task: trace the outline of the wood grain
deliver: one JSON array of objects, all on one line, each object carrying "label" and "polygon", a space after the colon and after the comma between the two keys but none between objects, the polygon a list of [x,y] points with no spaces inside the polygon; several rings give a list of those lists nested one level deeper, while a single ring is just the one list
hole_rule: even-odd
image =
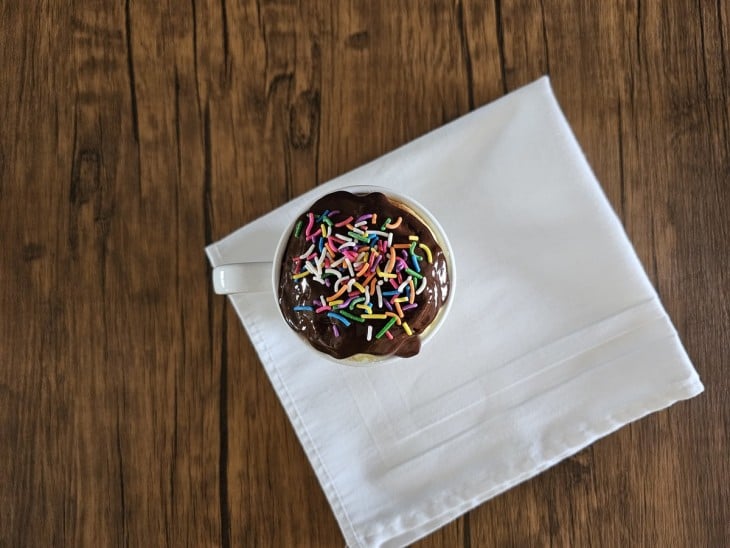
[{"label": "wood grain", "polygon": [[202,247],[308,189],[380,155],[546,73],[589,160],[631,238],[706,385],[704,395],[630,425],[530,481],[485,504],[419,542],[418,546],[722,546],[730,536],[730,415],[728,374],[730,195],[730,8],[725,2],[532,0],[436,1],[426,3],[209,0],[47,1],[0,4],[0,244],[0,546],[342,546],[342,537],[305,455],[232,309],[212,292]]}]

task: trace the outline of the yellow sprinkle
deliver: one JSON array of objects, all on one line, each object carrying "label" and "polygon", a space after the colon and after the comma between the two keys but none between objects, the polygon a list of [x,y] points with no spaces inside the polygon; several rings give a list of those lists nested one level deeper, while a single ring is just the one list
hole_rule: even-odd
[{"label": "yellow sprinkle", "polygon": [[401,321],[400,317],[396,314],[392,312],[389,311],[384,314],[389,317],[395,318],[397,325],[401,325]]},{"label": "yellow sprinkle", "polygon": [[385,319],[388,317],[384,314],[363,314],[362,313],[361,318],[366,319]]},{"label": "yellow sprinkle", "polygon": [[413,241],[417,241],[419,240],[418,236],[414,235],[410,235],[409,238],[409,240]]},{"label": "yellow sprinkle", "polygon": [[428,246],[422,243],[419,243],[419,247],[425,251],[427,257],[428,263],[433,263],[433,259],[431,250]]},{"label": "yellow sprinkle", "polygon": [[330,307],[331,306],[335,306],[343,303],[345,301],[341,299],[340,299],[333,301],[329,302]]},{"label": "yellow sprinkle", "polygon": [[359,283],[358,282],[354,282],[353,284],[360,292],[364,294],[365,292],[365,287]]},{"label": "yellow sprinkle", "polygon": [[393,273],[387,273],[382,271],[379,266],[377,268],[376,266],[376,271],[379,277],[387,279],[394,278],[398,277]]},{"label": "yellow sprinkle", "polygon": [[292,278],[293,279],[299,279],[304,277],[310,274],[310,272],[309,271],[305,271],[298,274],[293,275]]},{"label": "yellow sprinkle", "polygon": [[368,305],[360,304],[356,304],[356,307],[367,311],[367,314],[371,314],[372,312],[372,306]]},{"label": "yellow sprinkle", "polygon": [[410,327],[406,322],[402,322],[402,326],[407,335],[411,336],[413,333]]},{"label": "yellow sprinkle", "polygon": [[325,224],[323,223],[322,222],[321,227],[322,237],[327,237],[327,229]]},{"label": "yellow sprinkle", "polygon": [[394,302],[402,303],[403,302],[407,302],[408,300],[408,298],[406,297],[402,297],[400,298],[396,298]]}]

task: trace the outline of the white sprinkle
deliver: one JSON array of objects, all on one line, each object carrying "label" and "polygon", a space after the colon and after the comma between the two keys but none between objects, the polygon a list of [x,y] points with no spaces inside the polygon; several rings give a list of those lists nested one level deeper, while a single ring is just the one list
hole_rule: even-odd
[{"label": "white sprinkle", "polygon": [[341,283],[345,283],[351,278],[347,277],[341,277],[337,279],[334,284],[334,290],[335,292],[339,290],[339,287]]},{"label": "white sprinkle", "polygon": [[367,221],[364,220],[354,224],[355,227],[359,227],[367,224]]},{"label": "white sprinkle", "polygon": [[326,285],[326,284],[325,280],[318,276],[314,276],[313,280],[316,281],[322,285]]},{"label": "white sprinkle", "polygon": [[382,309],[383,308],[382,293],[380,284],[379,284],[377,285],[376,286],[376,290],[378,301],[378,307]]},{"label": "white sprinkle", "polygon": [[339,278],[343,277],[342,276],[342,274],[338,271],[332,268],[326,268],[325,271],[325,273],[336,275]]},{"label": "white sprinkle", "polygon": [[363,235],[366,233],[360,229],[354,226],[352,231],[361,235]]},{"label": "white sprinkle", "polygon": [[371,341],[372,339],[373,326],[372,325],[368,325],[367,334],[367,341]]},{"label": "white sprinkle", "polygon": [[350,236],[339,234],[335,234],[335,237],[340,238],[338,239],[344,240],[349,242],[353,242],[353,245],[355,245],[353,238],[349,237]]},{"label": "white sprinkle", "polygon": [[344,249],[348,247],[353,247],[357,245],[354,241],[349,241],[344,243],[336,249],[338,249],[338,251],[342,251]]},{"label": "white sprinkle", "polygon": [[392,246],[393,237],[393,233],[388,233],[388,245],[389,247]]},{"label": "white sprinkle", "polygon": [[398,288],[398,292],[401,293],[405,288],[405,287],[409,285],[408,282],[412,279],[410,275],[409,275],[407,279],[403,281],[403,282]]},{"label": "white sprinkle", "polygon": [[369,305],[370,303],[370,296],[369,287],[366,287],[365,290],[365,302],[362,304]]},{"label": "white sprinkle", "polygon": [[341,258],[331,263],[331,267],[336,267],[343,263],[345,259],[346,258],[342,257]]},{"label": "white sprinkle", "polygon": [[315,247],[313,243],[308,249],[306,252],[299,256],[300,259],[305,259],[313,252]]},{"label": "white sprinkle", "polygon": [[374,234],[385,237],[388,237],[389,233],[383,232],[384,231],[372,230],[368,230],[369,234]]},{"label": "white sprinkle", "polygon": [[425,289],[427,284],[426,283],[426,278],[424,277],[421,281],[421,283],[419,287],[416,291],[416,295],[420,295]]},{"label": "white sprinkle", "polygon": [[350,276],[354,278],[355,275],[353,269],[352,264],[349,259],[345,258],[345,261],[347,265],[348,271],[349,269]]},{"label": "white sprinkle", "polygon": [[316,277],[318,275],[318,271],[310,261],[308,261],[304,264],[304,268]]},{"label": "white sprinkle", "polygon": [[377,284],[378,286],[382,286],[384,283],[384,281],[383,280],[379,280]]},{"label": "white sprinkle", "polygon": [[348,290],[348,292],[351,291],[353,286],[357,279],[353,278],[349,280],[347,284]]},{"label": "white sprinkle", "polygon": [[316,267],[317,265],[318,272],[321,276],[322,265],[324,261],[326,254],[326,249],[323,249],[319,257],[315,259]]}]

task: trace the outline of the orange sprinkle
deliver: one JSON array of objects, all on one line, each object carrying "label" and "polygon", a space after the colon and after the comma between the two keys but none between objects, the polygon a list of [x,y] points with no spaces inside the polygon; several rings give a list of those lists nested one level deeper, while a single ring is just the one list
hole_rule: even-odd
[{"label": "orange sprinkle", "polygon": [[370,294],[373,295],[375,294],[375,285],[376,281],[377,280],[373,279],[372,280],[370,283]]},{"label": "orange sprinkle", "polygon": [[395,244],[391,246],[391,248],[400,249],[410,249],[410,244]]},{"label": "orange sprinkle", "polygon": [[369,268],[369,264],[366,262],[362,268],[359,272],[357,272],[356,276],[359,277],[363,276],[367,272]]},{"label": "orange sprinkle", "polygon": [[395,252],[395,251],[391,246],[390,253],[390,258],[388,264],[386,265],[385,272],[387,273],[391,273],[394,267],[396,259]]},{"label": "orange sprinkle", "polygon": [[377,224],[377,213],[373,213],[372,215],[371,222],[373,224]]},{"label": "orange sprinkle", "polygon": [[336,300],[337,298],[345,292],[347,288],[346,285],[342,285],[338,291],[337,292],[326,299],[329,302]]},{"label": "orange sprinkle", "polygon": [[398,217],[398,219],[394,222],[390,224],[386,224],[386,227],[390,229],[394,229],[401,225],[402,219],[402,217]]},{"label": "orange sprinkle", "polygon": [[413,278],[409,279],[410,295],[410,304],[413,304],[415,299],[415,287],[413,282]]},{"label": "orange sprinkle", "polygon": [[367,286],[373,278],[375,275],[375,273],[371,273],[364,281],[362,285],[365,286]]},{"label": "orange sprinkle", "polygon": [[404,315],[399,302],[395,301],[394,303],[397,313],[400,318],[403,318]]},{"label": "orange sprinkle", "polygon": [[401,325],[401,321],[400,317],[396,314],[392,312],[389,311],[384,313],[386,314],[384,315],[395,318],[396,322],[397,325]]}]

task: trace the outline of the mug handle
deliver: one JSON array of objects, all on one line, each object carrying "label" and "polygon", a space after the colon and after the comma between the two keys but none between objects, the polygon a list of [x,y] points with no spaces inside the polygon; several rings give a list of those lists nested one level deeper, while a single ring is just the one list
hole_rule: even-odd
[{"label": "mug handle", "polygon": [[272,274],[273,262],[250,262],[248,263],[238,263],[223,265],[214,268],[212,273],[214,290],[217,294],[225,295],[239,293],[248,293],[272,291]]}]

